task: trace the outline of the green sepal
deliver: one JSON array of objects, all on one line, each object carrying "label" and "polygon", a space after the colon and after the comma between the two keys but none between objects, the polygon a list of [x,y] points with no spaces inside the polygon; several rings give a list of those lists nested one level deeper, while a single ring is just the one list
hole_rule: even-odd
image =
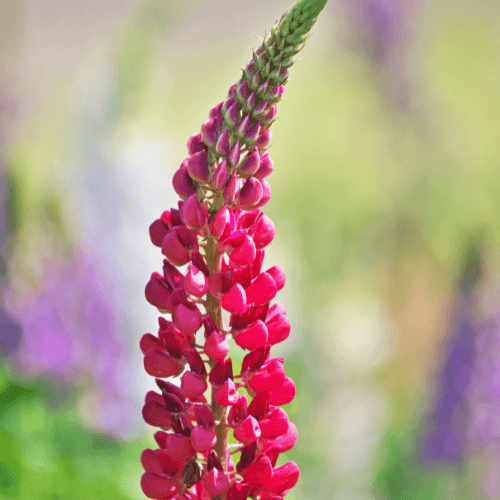
[{"label": "green sepal", "polygon": [[259,87],[260,81],[259,77],[256,72],[248,84],[248,89],[252,92],[257,89],[258,85]]},{"label": "green sepal", "polygon": [[246,99],[241,93],[241,87],[243,83],[244,82],[241,82],[236,89],[235,97],[239,102],[242,106],[245,103]]},{"label": "green sepal", "polygon": [[273,43],[271,46],[270,44],[266,52],[267,52],[268,55],[269,53],[270,59],[273,59],[276,53],[276,45]]},{"label": "green sepal", "polygon": [[290,25],[288,22],[282,26],[280,30],[281,35],[284,39],[285,38],[290,34]]},{"label": "green sepal", "polygon": [[204,143],[208,146],[207,149],[207,160],[209,164],[210,165],[214,165],[216,161],[216,157],[214,152],[212,148],[206,143]]},{"label": "green sepal", "polygon": [[292,57],[290,57],[281,62],[281,66],[282,70],[286,69],[292,66],[295,61],[294,60]]},{"label": "green sepal", "polygon": [[280,76],[281,70],[281,66],[277,66],[270,74],[269,72],[268,78],[271,80],[275,80]]},{"label": "green sepal", "polygon": [[281,53],[277,52],[279,53],[271,60],[271,64],[273,67],[277,67],[280,64],[281,60]]},{"label": "green sepal", "polygon": [[259,70],[263,68],[265,64],[265,60],[264,62],[254,50],[253,55],[254,66]]},{"label": "green sepal", "polygon": [[[243,69],[240,84],[247,81],[248,93],[256,92],[257,99],[254,107],[268,98],[269,94],[276,85],[284,85],[288,79],[288,70],[294,63],[294,56],[303,49],[305,42],[311,35],[310,31],[327,0],[301,0],[294,5],[282,16],[277,24],[271,28],[270,33],[264,36],[260,51],[253,51],[253,67],[250,71],[247,66]],[[245,113],[251,113],[249,106],[237,90],[235,98],[240,102]],[[233,125],[228,124],[231,130],[235,129]],[[262,82],[266,82],[265,86]]]},{"label": "green sepal", "polygon": [[298,19],[300,23],[304,23],[310,17],[310,13],[306,11],[307,12],[302,13]]},{"label": "green sepal", "polygon": [[261,70],[261,76],[267,79],[271,71],[271,66],[270,62],[267,62],[263,68]]},{"label": "green sepal", "polygon": [[243,76],[242,80],[246,81],[251,79],[253,75],[249,72],[248,67],[246,67],[241,71],[243,72]]},{"label": "green sepal", "polygon": [[269,81],[267,80],[261,84],[258,88],[256,92],[257,97],[261,100],[264,100],[264,95],[268,92],[269,88]]}]

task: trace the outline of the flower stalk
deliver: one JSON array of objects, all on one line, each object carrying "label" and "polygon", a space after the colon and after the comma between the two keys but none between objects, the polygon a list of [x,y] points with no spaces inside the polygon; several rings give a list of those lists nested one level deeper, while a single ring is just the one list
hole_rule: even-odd
[{"label": "flower stalk", "polygon": [[[270,127],[277,115],[276,104],[282,97],[294,56],[300,51],[326,0],[302,0],[292,7],[266,37],[243,72],[240,80],[230,88],[226,99],[212,108],[199,133],[187,141],[188,156],[174,175],[173,186],[180,199],[178,207],[164,212],[150,227],[151,242],[164,254],[163,273],[154,272],[145,289],[146,299],[171,319],[160,317],[158,335],[145,334],[140,341],[146,372],[155,378],[161,394],[151,391],[146,395],[143,416],[146,422],[161,429],[154,435],[159,449],[144,451],[141,459],[144,470],[141,485],[146,496],[153,499],[244,500],[250,497],[261,500],[281,500],[299,479],[299,468],[293,461],[277,467],[278,456],[294,446],[298,431],[281,407],[291,402],[295,395],[295,385],[285,372],[283,358],[270,358],[271,347],[289,337],[290,327],[284,306],[273,300],[285,284],[285,273],[277,265],[262,272],[265,248],[275,237],[275,224],[260,210],[271,198],[271,189],[267,181],[275,167],[267,151],[272,138]],[[240,374],[234,374],[230,355],[229,336],[240,349],[247,351]],[[235,465],[229,444],[231,433],[239,443],[240,461]],[[223,309],[231,315],[229,325],[225,325],[222,318]],[[166,379],[180,376],[180,387]],[[204,397],[211,385],[211,402]],[[197,334],[204,327],[203,341]],[[186,265],[184,273],[179,268]]]}]

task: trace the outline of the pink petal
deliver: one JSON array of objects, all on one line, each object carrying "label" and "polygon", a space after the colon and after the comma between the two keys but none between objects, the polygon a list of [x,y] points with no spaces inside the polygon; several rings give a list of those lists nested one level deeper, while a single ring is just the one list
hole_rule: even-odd
[{"label": "pink petal", "polygon": [[246,290],[247,300],[249,304],[264,304],[271,301],[277,295],[277,288],[276,283],[270,275],[265,272],[259,275],[250,285]]},{"label": "pink petal", "polygon": [[206,277],[204,273],[190,263],[188,267],[188,271],[185,278],[184,284],[187,292],[196,297],[200,298],[208,292],[209,286],[208,278]]},{"label": "pink petal", "polygon": [[272,478],[263,484],[263,488],[274,493],[281,494],[295,486],[300,476],[300,471],[298,465],[294,462],[291,461],[279,467],[274,469]]},{"label": "pink petal", "polygon": [[217,331],[213,331],[205,342],[204,347],[204,351],[207,356],[211,359],[217,361],[224,359],[227,355],[229,351],[230,347],[229,343],[221,333]]},{"label": "pink petal", "polygon": [[158,273],[154,272],[146,286],[145,291],[145,295],[148,302],[156,307],[160,309],[168,309],[168,301],[171,293],[163,277]]},{"label": "pink petal", "polygon": [[270,218],[265,215],[263,215],[260,219],[253,235],[253,240],[257,249],[261,249],[268,245],[274,238],[275,234],[275,226],[273,222]]},{"label": "pink petal", "polygon": [[272,195],[272,191],[270,186],[268,182],[266,181],[261,181],[261,183],[263,190],[263,194],[261,199],[257,205],[256,204],[255,208],[259,208],[265,205],[270,199]]},{"label": "pink petal", "polygon": [[286,278],[285,274],[283,270],[280,266],[274,266],[270,268],[265,272],[272,276],[276,283],[277,289],[277,291],[281,290],[284,286],[286,282]]},{"label": "pink petal", "polygon": [[233,428],[242,422],[248,416],[247,405],[247,399],[245,395],[241,395],[243,396],[238,397],[237,401],[232,405],[229,411],[227,419],[228,421],[228,425]]},{"label": "pink petal", "polygon": [[247,303],[247,299],[245,290],[241,284],[237,283],[225,294],[223,296],[221,302],[222,307],[227,311],[231,313],[239,313],[245,308]]},{"label": "pink petal", "polygon": [[226,161],[224,159],[217,167],[213,175],[212,182],[213,187],[217,190],[221,190],[225,189],[228,183],[229,177],[229,171],[228,166]]},{"label": "pink petal", "polygon": [[256,392],[266,392],[281,388],[285,380],[285,371],[282,364],[278,360],[273,360],[266,364],[249,378],[249,384]]},{"label": "pink petal", "polygon": [[263,448],[263,452],[266,453],[270,450],[275,449],[281,453],[288,451],[294,446],[298,438],[298,432],[295,424],[290,422],[286,433],[274,440],[266,442]]},{"label": "pink petal", "polygon": [[217,404],[225,406],[229,406],[233,404],[237,401],[238,397],[238,390],[232,379],[229,379],[224,382],[224,384],[216,389],[213,393],[213,399]]},{"label": "pink petal", "polygon": [[202,205],[198,200],[196,194],[191,194],[182,204],[180,211],[180,216],[182,221],[189,229],[194,230],[198,230],[202,228],[206,223],[208,219],[206,211]]},{"label": "pink petal", "polygon": [[161,248],[163,240],[165,236],[169,229],[168,225],[161,219],[157,219],[151,224],[149,228],[149,232],[152,243],[156,246]]},{"label": "pink petal", "polygon": [[196,455],[196,452],[192,446],[190,438],[186,436],[178,434],[168,434],[166,442],[166,451],[172,460],[177,461],[186,461],[190,458]]},{"label": "pink petal", "polygon": [[240,182],[239,178],[234,171],[229,180],[223,194],[223,198],[226,204],[232,205],[237,197],[240,187]]},{"label": "pink petal", "polygon": [[258,439],[261,435],[261,430],[258,422],[253,416],[249,416],[240,423],[240,424],[235,427],[234,432],[234,438],[243,443],[249,444]]},{"label": "pink petal", "polygon": [[198,152],[206,150],[205,149],[205,147],[201,138],[201,134],[198,133],[190,137],[187,142],[187,148],[190,155],[193,155]]},{"label": "pink petal", "polygon": [[287,415],[285,411],[281,408],[276,408],[259,422],[261,429],[262,437],[266,439],[275,439],[280,436],[286,434],[289,424],[289,420]]},{"label": "pink petal", "polygon": [[262,155],[260,165],[258,171],[253,175],[259,180],[263,181],[269,177],[273,173],[274,169],[274,165],[272,160],[267,153]]},{"label": "pink petal", "polygon": [[207,154],[205,150],[195,153],[189,158],[188,165],[188,172],[191,178],[201,183],[207,183],[209,180],[209,168],[207,158]]},{"label": "pink petal", "polygon": [[145,333],[147,334],[144,334],[140,341],[140,348],[143,354],[145,354],[149,349],[153,348],[157,348],[161,349],[164,348],[164,347],[161,341],[156,337],[149,333]]},{"label": "pink petal", "polygon": [[234,482],[229,489],[226,496],[226,500],[247,500],[249,492],[249,485],[242,483]]},{"label": "pink petal", "polygon": [[252,175],[257,171],[260,165],[260,157],[259,152],[256,150],[250,154],[246,157],[242,164],[238,169],[240,173]]},{"label": "pink petal", "polygon": [[173,314],[173,318],[174,322],[179,330],[187,334],[195,334],[202,325],[202,316],[200,312],[196,306],[188,307],[181,303],[175,309]]},{"label": "pink petal", "polygon": [[187,248],[184,247],[179,238],[178,232],[174,229],[173,229],[168,232],[163,241],[162,246],[162,252],[167,258],[169,262],[175,266],[180,266],[185,264],[190,261],[190,254]]},{"label": "pink petal", "polygon": [[230,254],[230,257],[232,261],[239,265],[247,265],[252,263],[256,256],[256,246],[253,239],[246,234],[241,244],[234,249]]},{"label": "pink petal", "polygon": [[217,442],[217,438],[216,434],[213,430],[209,429],[199,426],[195,426],[191,432],[191,443],[196,452],[205,452],[213,448]]},{"label": "pink petal", "polygon": [[266,325],[268,329],[268,344],[273,345],[283,341],[288,338],[291,328],[290,323],[286,315],[282,314],[277,314],[270,320],[266,321]]},{"label": "pink petal", "polygon": [[155,348],[152,348],[147,351],[144,358],[144,366],[147,373],[152,376],[161,378],[165,378],[178,375],[182,372],[183,366],[174,358],[168,353]]},{"label": "pink petal", "polygon": [[186,166],[181,166],[175,173],[173,177],[172,183],[175,191],[180,198],[184,200],[190,196],[196,193],[196,184],[190,176],[188,172],[187,165],[187,160],[186,162]]},{"label": "pink petal", "polygon": [[152,472],[156,474],[164,474],[161,464],[159,460],[154,451],[150,449],[143,450],[141,457],[141,463],[146,472],[147,471]]},{"label": "pink petal", "polygon": [[267,343],[268,335],[267,328],[264,322],[260,320],[253,323],[247,328],[238,333],[239,334],[235,337],[235,341],[237,345],[244,349],[253,350],[257,349],[263,346]]},{"label": "pink petal", "polygon": [[181,389],[183,393],[187,398],[191,400],[195,400],[207,390],[208,386],[207,382],[205,377],[202,377],[190,371],[186,371],[181,378]]},{"label": "pink petal", "polygon": [[259,487],[268,482],[272,479],[273,471],[272,465],[269,458],[264,455],[262,455],[245,469],[244,476],[244,480],[252,485],[252,486]]},{"label": "pink petal", "polygon": [[141,479],[141,487],[144,493],[148,498],[161,500],[174,497],[181,489],[181,485],[177,480],[173,480],[164,475],[158,475],[151,472],[145,472]]},{"label": "pink petal", "polygon": [[208,493],[215,497],[224,494],[229,488],[229,480],[225,474],[214,467],[208,474],[206,474],[203,480],[203,483]]},{"label": "pink petal", "polygon": [[271,391],[271,395],[270,404],[275,406],[279,406],[284,405],[290,403],[294,399],[296,392],[296,388],[293,380],[287,377],[284,381],[281,387]]},{"label": "pink petal", "polygon": [[148,401],[144,406],[142,410],[142,414],[144,421],[148,424],[156,427],[169,428],[171,424],[170,423],[170,414],[167,410],[165,406],[155,401]]}]

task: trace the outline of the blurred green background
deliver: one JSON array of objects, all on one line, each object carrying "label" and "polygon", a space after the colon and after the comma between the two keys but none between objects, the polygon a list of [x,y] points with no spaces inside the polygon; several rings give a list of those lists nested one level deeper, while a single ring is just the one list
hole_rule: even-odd
[{"label": "blurred green background", "polygon": [[[280,295],[292,322],[292,335],[275,353],[285,356],[287,373],[295,380],[299,394],[287,410],[299,429],[299,442],[286,458],[298,462],[302,478],[287,498],[298,500],[480,499],[500,497],[500,450],[494,445],[472,452],[467,444],[458,459],[425,463],[418,454],[419,442],[441,387],[437,382],[444,361],[465,253],[479,244],[484,270],[476,290],[486,319],[500,311],[498,300],[500,215],[500,7],[495,0],[330,0],[291,74],[273,131],[273,196],[265,211],[276,223],[277,237],[266,253],[268,266],[280,264],[287,274],[287,285]],[[144,372],[138,342],[145,331],[154,331],[157,314],[144,298],[143,289],[152,271],[161,269],[161,258],[149,241],[148,226],[162,211],[178,203],[170,179],[186,155],[185,142],[205,122],[210,108],[225,98],[259,39],[290,5],[287,0],[240,2],[225,0],[114,0],[102,3],[55,0],[2,1],[0,67],[0,293],[0,498],[53,500],[144,499],[139,486],[141,450],[152,445],[153,430],[141,422],[143,396],[153,385]],[[461,431],[466,437],[473,422],[467,421]]]}]

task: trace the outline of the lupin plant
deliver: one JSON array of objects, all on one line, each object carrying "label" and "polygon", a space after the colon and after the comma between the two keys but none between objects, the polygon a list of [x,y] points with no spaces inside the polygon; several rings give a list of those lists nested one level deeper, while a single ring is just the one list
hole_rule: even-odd
[{"label": "lupin plant", "polygon": [[[147,394],[142,416],[148,424],[161,428],[154,436],[159,448],[144,450],[141,459],[144,469],[141,484],[144,495],[152,499],[244,500],[249,498],[281,500],[299,479],[299,468],[293,461],[277,467],[278,456],[294,447],[298,431],[281,406],[291,403],[296,393],[294,382],[286,376],[283,358],[270,358],[270,348],[290,336],[290,324],[283,306],[272,302],[285,283],[285,274],[278,265],[263,271],[264,249],[275,237],[275,224],[259,210],[271,199],[271,189],[267,181],[275,168],[267,151],[271,138],[270,126],[276,118],[278,102],[282,97],[294,57],[302,48],[326,0],[302,0],[287,11],[264,39],[237,83],[231,86],[226,99],[211,109],[209,118],[187,142],[188,156],[174,175],[173,186],[180,198],[177,209],[166,210],[150,227],[150,239],[164,254],[163,273],[153,273],[145,291],[147,300],[163,314],[172,314],[171,321],[160,316],[158,336],[146,333],[140,341],[146,372],[155,378],[161,393],[151,391]],[[239,348],[248,351],[243,360],[240,374],[234,375],[228,340],[231,336]],[[229,325],[223,324],[222,309],[230,315]],[[180,376],[180,386],[164,379]],[[204,332],[203,341],[195,337],[201,328]],[[211,403],[204,397],[211,385]],[[231,433],[238,445],[228,444]],[[240,452],[238,464],[232,459]],[[178,268],[186,265],[183,274]],[[241,392],[244,388],[251,399]]]}]

